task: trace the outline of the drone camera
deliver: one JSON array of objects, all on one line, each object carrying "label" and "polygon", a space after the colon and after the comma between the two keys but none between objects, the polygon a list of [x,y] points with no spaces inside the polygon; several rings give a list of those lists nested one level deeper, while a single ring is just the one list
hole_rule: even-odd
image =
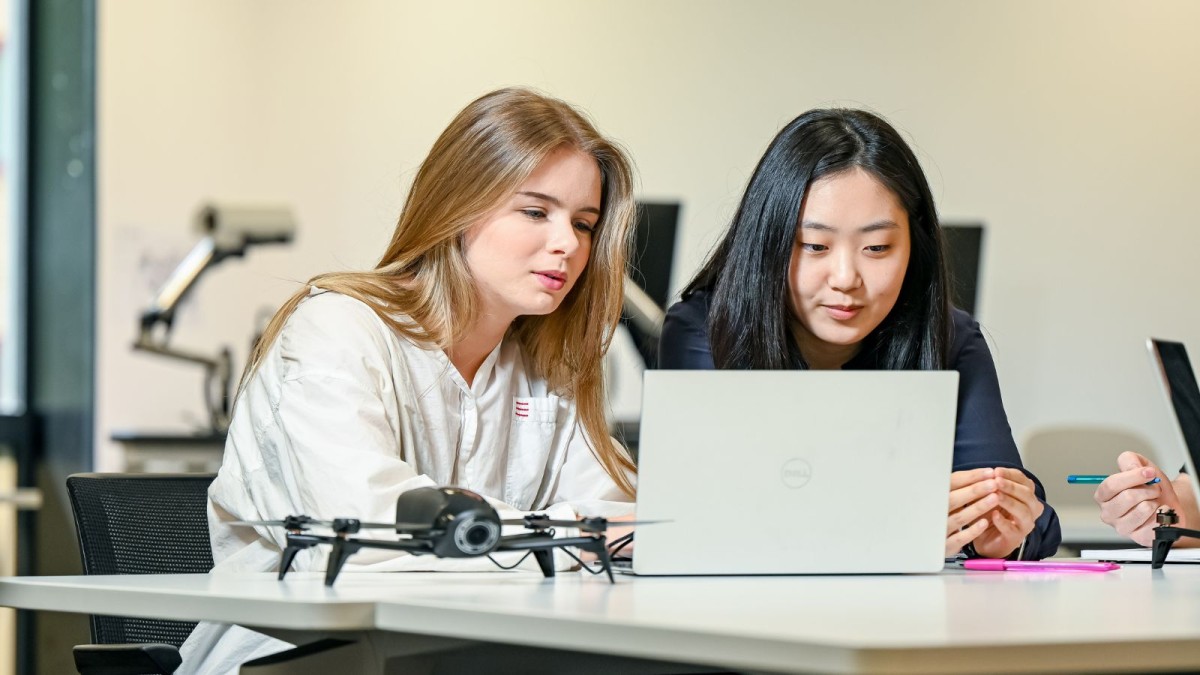
[{"label": "drone camera", "polygon": [[485,516],[480,518],[478,514],[469,514],[464,517],[455,519],[451,527],[451,536],[435,544],[435,554],[447,557],[472,557],[486,554],[492,551],[500,540],[500,528],[498,520],[491,520]]},{"label": "drone camera", "polygon": [[459,488],[443,488],[428,487],[405,491],[397,500],[397,522],[432,523],[433,529],[445,532],[432,540],[433,552],[440,557],[471,557],[486,554],[495,549],[500,540],[500,518],[494,508],[481,496],[471,491]]}]

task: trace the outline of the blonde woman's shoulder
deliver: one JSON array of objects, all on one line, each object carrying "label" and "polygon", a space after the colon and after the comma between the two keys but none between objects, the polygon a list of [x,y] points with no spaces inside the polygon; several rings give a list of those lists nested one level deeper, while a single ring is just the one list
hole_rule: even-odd
[{"label": "blonde woman's shoulder", "polygon": [[309,356],[315,353],[323,355],[322,360],[335,367],[339,361],[346,361],[348,366],[369,353],[391,353],[395,335],[374,310],[364,302],[339,293],[314,288],[288,319],[280,335],[280,348],[285,358]]},{"label": "blonde woman's shoulder", "polygon": [[313,322],[323,325],[334,324],[333,328],[342,323],[373,323],[372,319],[378,319],[376,312],[367,304],[355,298],[339,293],[311,286],[308,296],[298,305],[289,322],[295,321],[299,323]]}]

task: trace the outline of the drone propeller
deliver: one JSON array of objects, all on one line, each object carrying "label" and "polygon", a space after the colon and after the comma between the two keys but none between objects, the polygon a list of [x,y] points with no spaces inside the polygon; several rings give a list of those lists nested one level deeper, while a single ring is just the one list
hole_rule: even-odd
[{"label": "drone propeller", "polygon": [[552,519],[542,514],[532,514],[519,519],[507,519],[500,521],[504,525],[521,525],[537,530],[555,527],[573,527],[589,533],[605,533],[609,527],[630,527],[655,524],[668,521],[609,521],[601,517],[581,518],[576,520],[558,519]]},{"label": "drone propeller", "polygon": [[358,526],[362,529],[372,529],[393,530],[400,533],[424,532],[433,529],[431,525],[427,523],[421,523],[399,522],[392,523],[382,522],[360,522]]},{"label": "drone propeller", "polygon": [[290,516],[281,520],[242,520],[232,521],[228,524],[235,526],[248,526],[255,527],[259,526],[272,527],[282,527],[289,530],[306,530],[312,527],[333,527],[333,522],[315,519],[308,516],[300,515],[298,516]]},{"label": "drone propeller", "polygon": [[298,516],[289,516],[282,520],[247,520],[231,521],[229,525],[240,526],[255,526],[282,527],[290,531],[305,531],[313,527],[322,527],[332,529],[336,532],[355,533],[361,530],[391,530],[400,533],[418,533],[430,531],[432,527],[428,524],[410,523],[399,522],[395,523],[373,522],[366,522],[350,519],[319,520],[303,515]]}]

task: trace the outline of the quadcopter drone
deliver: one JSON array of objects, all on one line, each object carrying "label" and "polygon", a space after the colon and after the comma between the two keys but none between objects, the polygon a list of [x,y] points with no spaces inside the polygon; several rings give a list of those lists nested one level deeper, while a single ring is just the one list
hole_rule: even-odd
[{"label": "quadcopter drone", "polygon": [[[321,521],[303,515],[289,516],[282,520],[238,521],[233,525],[254,526],[282,526],[287,532],[287,544],[282,553],[278,579],[283,579],[299,551],[321,544],[332,544],[325,576],[325,586],[332,586],[348,558],[363,548],[378,548],[404,551],[414,555],[433,555],[440,558],[461,558],[486,556],[501,569],[513,569],[532,553],[545,577],[554,577],[553,549],[560,548],[592,574],[604,573],[615,583],[605,534],[609,523],[605,518],[583,518],[576,520],[554,520],[543,514],[531,514],[519,519],[504,520],[482,496],[466,489],[449,487],[423,487],[404,492],[397,500],[396,523],[371,523],[349,518]],[[353,536],[366,529],[390,529],[402,537],[394,540],[358,539]],[[526,555],[511,566],[502,565],[490,555],[501,551],[526,551]],[[565,547],[573,547],[597,555],[599,570],[586,564]],[[581,536],[556,538],[554,527],[574,527],[581,531]],[[501,525],[523,525],[529,531],[512,535],[501,535]],[[333,534],[315,534],[309,531],[315,527],[330,528]],[[613,543],[621,544],[629,535]],[[621,527],[637,524],[622,522]]]}]

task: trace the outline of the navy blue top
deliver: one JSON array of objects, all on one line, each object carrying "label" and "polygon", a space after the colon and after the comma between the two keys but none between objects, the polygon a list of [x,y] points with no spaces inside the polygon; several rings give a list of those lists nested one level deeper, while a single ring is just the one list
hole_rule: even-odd
[{"label": "navy blue top", "polygon": [[[1022,466],[1003,405],[996,370],[988,347],[977,322],[963,310],[952,309],[952,346],[949,353],[949,366],[959,372],[958,410],[953,458],[953,471],[987,467],[1008,467],[1020,469],[1034,481],[1037,496],[1046,506],[1025,543],[1025,559],[1040,559],[1054,554],[1061,540],[1060,526],[1056,513],[1045,501],[1045,491],[1039,480]],[[697,290],[686,299],[673,305],[667,313],[659,345],[659,368],[702,370],[715,368],[708,338],[707,321],[710,293]],[[879,367],[865,349],[842,367],[848,370],[871,370]]]}]

